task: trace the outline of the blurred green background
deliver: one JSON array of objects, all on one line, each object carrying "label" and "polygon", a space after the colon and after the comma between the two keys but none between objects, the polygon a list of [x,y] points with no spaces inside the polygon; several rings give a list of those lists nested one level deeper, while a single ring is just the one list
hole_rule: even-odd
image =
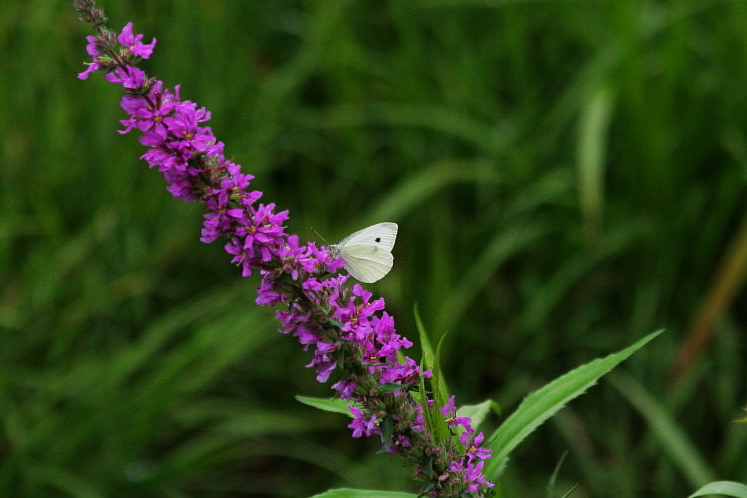
[{"label": "blurred green background", "polygon": [[[390,220],[400,224],[393,272],[372,289],[385,297],[402,333],[415,340],[414,303],[434,338],[448,331],[442,364],[459,405],[495,398],[507,416],[527,393],[580,364],[619,349],[662,326],[668,331],[532,435],[515,453],[501,486],[505,497],[541,497],[563,453],[554,497],[579,484],[572,497],[683,497],[711,479],[747,480],[747,425],[735,423],[747,401],[747,293],[747,4],[743,1],[569,1],[429,0],[199,1],[102,1],[114,30],[133,20],[136,32],[159,39],[154,57],[141,66],[213,112],[213,131],[271,200],[292,212],[288,231],[318,241],[311,227],[332,242],[369,223]],[[0,26],[2,157],[0,215],[0,497],[305,497],[333,486],[416,490],[398,458],[376,454],[377,440],[352,440],[344,418],[298,404],[293,395],[330,396],[304,365],[311,359],[292,338],[277,334],[272,311],[254,305],[257,279],[242,280],[219,244],[199,243],[202,207],[171,199],[158,172],[146,167],[136,135],[118,136],[121,91],[99,75],[79,82],[90,27],[77,21],[68,1],[5,1]]]}]

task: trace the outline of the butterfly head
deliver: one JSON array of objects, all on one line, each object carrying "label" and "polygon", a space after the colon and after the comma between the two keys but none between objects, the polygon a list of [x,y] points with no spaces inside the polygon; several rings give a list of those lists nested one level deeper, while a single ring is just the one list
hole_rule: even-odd
[{"label": "butterfly head", "polygon": [[332,244],[327,246],[326,245],[328,252],[329,256],[335,259],[337,259],[341,258],[340,246],[337,244]]}]

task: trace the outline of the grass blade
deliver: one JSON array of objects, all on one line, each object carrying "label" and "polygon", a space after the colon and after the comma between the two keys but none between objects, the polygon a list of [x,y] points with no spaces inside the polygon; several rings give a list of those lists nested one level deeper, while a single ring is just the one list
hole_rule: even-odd
[{"label": "grass blade", "polygon": [[704,486],[688,497],[691,498],[714,494],[734,497],[735,498],[747,498],[747,485],[731,481],[715,481]]},{"label": "grass blade", "polygon": [[618,374],[609,379],[614,387],[643,415],[656,438],[658,439],[672,459],[693,486],[699,486],[714,479],[714,473],[691,441],[661,404],[641,386],[634,380],[626,376]]},{"label": "grass blade", "polygon": [[581,110],[581,116],[579,124],[579,133],[577,166],[580,203],[584,225],[584,231],[587,241],[592,241],[598,236],[601,230],[604,199],[604,168],[606,156],[607,134],[609,130],[613,98],[607,86],[600,86],[594,93],[592,97]]},{"label": "grass blade", "polygon": [[511,451],[540,425],[573,399],[582,394],[596,383],[599,378],[604,375],[660,334],[662,330],[650,334],[627,348],[603,358],[594,360],[567,373],[526,397],[515,412],[511,414],[492,436],[486,446],[493,451],[493,457],[486,467],[486,476],[492,480],[496,480],[504,469]]},{"label": "grass blade", "polygon": [[[429,338],[421,319],[416,305],[414,308],[414,315],[423,351],[425,368],[433,373],[430,382],[433,392],[434,405],[429,409],[424,397],[424,404],[423,408],[426,414],[426,418],[429,422],[431,428],[438,438],[446,438],[449,434],[449,428],[442,416],[440,416],[440,408],[445,405],[448,398],[448,388],[440,369],[439,356],[445,335],[440,338],[435,353]],[[421,393],[424,385],[423,379],[421,376]]]},{"label": "grass blade", "polygon": [[319,398],[297,395],[295,397],[297,401],[320,410],[346,415],[352,418],[352,415],[349,409],[349,404],[355,404],[353,402],[337,398]]}]

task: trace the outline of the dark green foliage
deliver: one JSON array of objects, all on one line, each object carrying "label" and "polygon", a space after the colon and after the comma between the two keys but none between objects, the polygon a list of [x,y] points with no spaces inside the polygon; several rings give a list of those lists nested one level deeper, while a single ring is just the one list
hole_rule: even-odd
[{"label": "dark green foliage", "polygon": [[[559,496],[579,482],[572,496],[683,497],[696,490],[673,437],[683,437],[718,480],[747,481],[747,428],[734,422],[747,402],[747,299],[739,254],[745,254],[747,190],[747,4],[739,1],[534,1],[472,0],[355,1],[346,0],[188,2],[155,0],[102,2],[114,30],[133,20],[136,31],[158,39],[154,57],[142,67],[213,112],[212,129],[270,200],[291,211],[290,231],[315,241],[312,226],[330,242],[375,221],[399,223],[394,270],[373,289],[386,298],[400,332],[418,341],[411,309],[415,301],[434,345],[447,330],[439,365],[459,406],[494,398],[508,415],[526,393],[583,363],[613,352],[660,327],[668,331],[621,366],[635,382],[605,382],[560,412],[514,452],[502,484],[503,497],[542,496],[561,454],[571,450],[553,483]],[[307,496],[334,487],[416,490],[396,456],[376,455],[380,440],[351,440],[346,418],[295,402],[294,395],[330,396],[303,365],[310,360],[293,338],[277,335],[271,311],[254,305],[256,279],[243,280],[219,244],[200,244],[201,207],[171,199],[158,172],[147,170],[136,136],[117,135],[120,90],[97,75],[85,83],[74,78],[84,67],[87,26],[77,21],[68,2],[10,2],[0,17],[0,94],[3,104],[0,122],[0,497],[168,497]],[[671,374],[687,338],[704,328],[712,334],[673,382]]]}]

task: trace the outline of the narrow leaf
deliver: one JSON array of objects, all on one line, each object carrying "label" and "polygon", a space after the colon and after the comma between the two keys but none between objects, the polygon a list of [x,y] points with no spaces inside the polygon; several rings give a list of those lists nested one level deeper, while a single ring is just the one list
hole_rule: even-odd
[{"label": "narrow leaf", "polygon": [[471,160],[442,160],[425,167],[402,180],[378,200],[361,223],[374,223],[383,219],[396,219],[411,211],[429,198],[433,197],[441,190],[457,183],[475,183],[480,185],[497,184],[500,180],[493,165],[488,161],[479,158]]},{"label": "narrow leaf", "polygon": [[641,414],[645,419],[650,430],[685,476],[693,487],[699,486],[713,480],[715,474],[690,438],[681,428],[662,404],[633,379],[626,375],[616,374],[609,379],[612,384]]},{"label": "narrow leaf", "polygon": [[494,276],[502,264],[537,242],[540,238],[551,231],[544,223],[539,222],[532,225],[525,226],[522,222],[500,229],[482,252],[464,272],[461,279],[445,298],[435,320],[436,326],[443,330],[451,330],[460,321],[478,294],[483,291],[487,284]]},{"label": "narrow leaf", "polygon": [[604,199],[604,169],[606,157],[608,132],[612,113],[613,95],[607,86],[601,85],[593,91],[591,97],[582,108],[579,123],[579,134],[577,160],[578,188],[581,209],[584,225],[584,233],[588,241],[594,240],[601,230]]},{"label": "narrow leaf", "polygon": [[421,346],[424,357],[424,365],[426,369],[431,369],[434,363],[435,354],[429,337],[422,322],[418,309],[417,303],[416,302],[413,308],[413,312],[417,329],[418,329]]},{"label": "narrow leaf", "polygon": [[563,375],[525,398],[515,412],[510,415],[491,437],[486,446],[493,450],[493,458],[487,463],[485,475],[491,480],[496,480],[504,469],[511,451],[540,425],[573,399],[579,396],[596,383],[599,378],[607,373],[662,332],[657,330],[627,348],[603,358],[594,360]]},{"label": "narrow leaf", "polygon": [[[433,373],[430,382],[432,388],[434,401],[433,406],[429,407],[425,403],[423,406],[426,419],[433,434],[439,439],[450,437],[448,425],[440,412],[440,408],[445,404],[448,397],[448,389],[440,370],[439,359],[440,349],[443,342],[443,336],[435,353],[418,311],[416,304],[413,311],[423,350],[424,364],[425,368]],[[424,385],[421,381],[421,386]]]},{"label": "narrow leaf", "polygon": [[440,367],[440,360],[442,347],[444,343],[444,340],[447,334],[445,332],[441,337],[438,343],[433,367],[434,369],[434,376],[432,380],[434,389],[434,397],[439,408],[445,405],[449,398],[449,391]]},{"label": "narrow leaf", "polygon": [[557,481],[558,476],[563,463],[568,454],[568,450],[566,450],[561,456],[555,467],[546,487],[546,494],[547,498],[551,498],[555,496],[555,489]]},{"label": "narrow leaf", "polygon": [[691,498],[714,494],[728,496],[736,498],[747,498],[747,485],[741,483],[730,481],[715,481],[704,486],[688,497]]},{"label": "narrow leaf", "polygon": [[575,490],[579,485],[579,483],[577,483],[573,485],[561,498],[569,498]]},{"label": "narrow leaf", "polygon": [[[433,417],[432,413],[428,404],[428,398],[426,390],[425,382],[425,378],[422,374],[419,379],[420,403],[423,410],[424,417],[426,425],[432,432],[435,432],[436,422]],[[423,361],[421,361],[421,372],[423,369]]]},{"label": "narrow leaf", "polygon": [[354,402],[341,399],[327,398],[319,398],[297,395],[295,397],[297,401],[312,407],[322,410],[346,415],[352,418],[352,415],[349,409],[349,405],[354,404]]}]

